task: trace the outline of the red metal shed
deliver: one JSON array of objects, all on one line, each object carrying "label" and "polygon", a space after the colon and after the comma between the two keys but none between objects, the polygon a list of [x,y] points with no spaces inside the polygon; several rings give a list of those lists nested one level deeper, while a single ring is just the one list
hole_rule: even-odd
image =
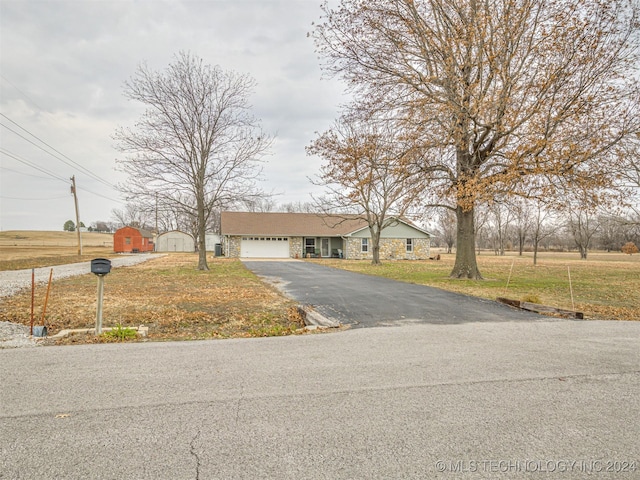
[{"label": "red metal shed", "polygon": [[154,250],[153,238],[153,234],[149,231],[133,227],[127,226],[117,230],[114,234],[114,253],[131,253],[148,252]]}]

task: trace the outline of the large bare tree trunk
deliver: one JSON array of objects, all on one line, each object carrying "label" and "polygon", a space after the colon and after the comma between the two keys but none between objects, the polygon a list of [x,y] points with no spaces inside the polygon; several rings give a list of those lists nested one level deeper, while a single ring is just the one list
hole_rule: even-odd
[{"label": "large bare tree trunk", "polygon": [[454,267],[449,277],[456,278],[483,279],[477,266],[475,251],[475,233],[474,208],[465,211],[462,207],[458,206],[456,211],[457,221],[457,244],[456,259]]},{"label": "large bare tree trunk", "polygon": [[198,220],[197,229],[198,233],[197,237],[199,258],[198,259],[198,270],[209,270],[206,255],[206,222],[205,215],[204,192],[198,192],[197,197],[197,202]]}]

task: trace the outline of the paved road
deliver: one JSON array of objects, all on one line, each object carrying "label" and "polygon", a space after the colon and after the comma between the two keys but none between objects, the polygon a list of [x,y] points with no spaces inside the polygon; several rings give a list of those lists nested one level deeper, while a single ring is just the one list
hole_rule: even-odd
[{"label": "paved road", "polygon": [[450,325],[417,324],[398,327],[353,329],[338,333],[275,338],[193,342],[93,345],[0,350],[0,479],[385,479],[396,478],[419,479],[583,479],[640,478],[640,322],[554,322],[491,322]]},{"label": "paved road", "polygon": [[549,321],[548,317],[514,309],[496,302],[444,291],[439,289],[340,270],[309,262],[293,261],[243,261],[248,268],[283,291],[287,295],[302,304],[312,306],[324,316],[341,323],[355,326],[380,326],[416,323],[455,324],[468,322],[522,321]]}]

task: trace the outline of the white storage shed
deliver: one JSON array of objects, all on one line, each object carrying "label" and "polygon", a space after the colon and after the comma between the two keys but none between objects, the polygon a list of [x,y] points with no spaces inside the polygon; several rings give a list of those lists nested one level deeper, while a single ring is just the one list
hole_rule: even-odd
[{"label": "white storage shed", "polygon": [[195,243],[193,237],[189,234],[178,230],[174,230],[158,235],[156,243],[156,251],[161,252],[195,252]]}]

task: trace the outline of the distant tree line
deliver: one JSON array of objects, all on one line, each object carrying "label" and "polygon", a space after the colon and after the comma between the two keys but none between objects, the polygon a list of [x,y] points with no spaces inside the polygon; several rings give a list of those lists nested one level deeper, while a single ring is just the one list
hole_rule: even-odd
[{"label": "distant tree line", "polygon": [[[588,259],[588,251],[595,250],[614,252],[636,253],[631,245],[640,246],[640,213],[631,208],[624,212],[618,212],[604,208],[589,208],[568,201],[564,208],[552,207],[539,202],[519,200],[484,205],[476,209],[475,215],[476,235],[476,248],[479,252],[488,251],[496,255],[504,255],[506,251],[517,252],[521,255],[525,252],[533,252],[535,264],[538,251],[576,251],[582,259]],[[433,244],[451,253],[456,246],[456,216],[446,211],[442,211],[433,218],[432,229],[435,236]]]}]

